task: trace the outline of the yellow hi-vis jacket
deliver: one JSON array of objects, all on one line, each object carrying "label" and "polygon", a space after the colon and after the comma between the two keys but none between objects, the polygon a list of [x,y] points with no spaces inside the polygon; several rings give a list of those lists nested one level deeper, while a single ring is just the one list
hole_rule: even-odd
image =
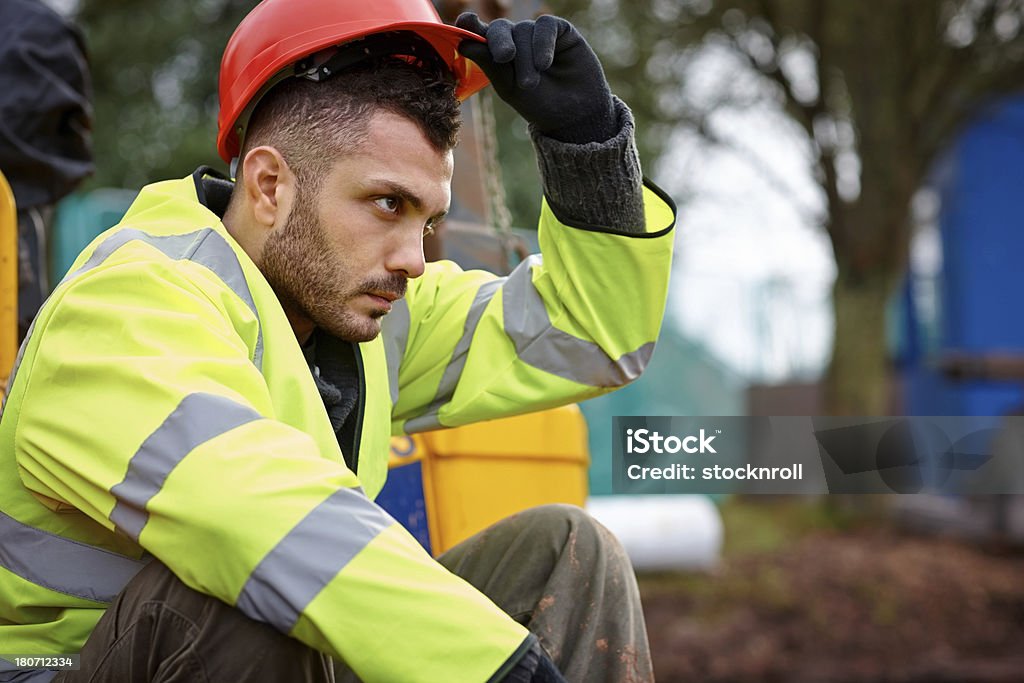
[{"label": "yellow hi-vis jacket", "polygon": [[666,298],[675,207],[653,187],[645,188],[647,233],[623,235],[593,226],[566,227],[544,206],[539,234],[543,255],[528,258],[508,278],[461,270],[452,263],[431,264],[387,317],[381,336],[356,348],[361,377],[356,473],[349,470],[300,346],[270,285],[205,203],[199,171],[195,176],[145,187],[120,224],[92,241],[45,304],[21,350],[0,422],[0,652],[15,654],[77,653],[103,612],[150,555],[167,565],[184,583],[345,662],[366,682],[491,681],[529,634],[470,585],[438,565],[399,524],[372,502],[384,483],[390,434],[449,426],[562,404],[604,393],[637,377],[653,349]]}]

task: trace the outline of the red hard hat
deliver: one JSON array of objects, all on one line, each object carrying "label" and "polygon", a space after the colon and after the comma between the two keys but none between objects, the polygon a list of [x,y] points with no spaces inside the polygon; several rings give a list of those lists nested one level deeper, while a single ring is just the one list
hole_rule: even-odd
[{"label": "red hard hat", "polygon": [[274,76],[290,65],[323,49],[374,34],[393,31],[411,31],[429,42],[455,75],[457,97],[464,99],[487,85],[487,78],[477,66],[459,54],[456,48],[463,39],[483,41],[479,35],[442,23],[430,0],[263,0],[239,24],[229,41],[222,58],[219,81],[218,152],[227,163],[239,154],[240,144],[236,124],[249,103]]}]

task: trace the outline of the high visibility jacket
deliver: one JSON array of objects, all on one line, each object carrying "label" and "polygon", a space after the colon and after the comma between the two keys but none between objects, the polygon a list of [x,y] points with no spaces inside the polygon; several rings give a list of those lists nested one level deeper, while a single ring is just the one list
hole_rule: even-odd
[{"label": "high visibility jacket", "polygon": [[596,395],[636,378],[652,351],[663,313],[671,256],[674,207],[653,188],[645,188],[648,232],[626,236],[591,226],[567,227],[544,206],[539,235],[543,254],[526,259],[508,278],[461,270],[452,263],[431,263],[385,320],[382,336],[356,346],[361,390],[354,444],[358,473],[349,470],[300,346],[270,285],[205,203],[200,174],[145,187],[120,224],[99,236],[80,256],[40,312],[19,357],[0,421],[0,652],[31,654],[77,653],[108,604],[151,555],[167,565],[184,583],[349,664],[364,681],[489,681],[522,645],[529,634],[475,589],[437,564],[405,530],[371,501],[384,484],[390,434],[448,426],[551,406]]}]

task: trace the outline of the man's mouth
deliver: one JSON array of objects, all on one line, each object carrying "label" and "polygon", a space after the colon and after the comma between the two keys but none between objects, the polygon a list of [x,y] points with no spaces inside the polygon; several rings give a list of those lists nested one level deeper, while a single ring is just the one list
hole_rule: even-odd
[{"label": "man's mouth", "polygon": [[393,302],[401,298],[402,295],[394,292],[384,291],[370,291],[364,293],[370,300],[373,305],[381,315],[389,313],[392,309]]},{"label": "man's mouth", "polygon": [[396,274],[391,274],[390,276],[372,279],[364,283],[365,288],[362,292],[369,300],[375,310],[374,317],[385,315],[391,311],[393,303],[403,297],[406,291],[407,285],[406,279]]},{"label": "man's mouth", "polygon": [[378,299],[382,299],[390,304],[404,296],[402,294],[388,291],[370,291],[365,293]]}]

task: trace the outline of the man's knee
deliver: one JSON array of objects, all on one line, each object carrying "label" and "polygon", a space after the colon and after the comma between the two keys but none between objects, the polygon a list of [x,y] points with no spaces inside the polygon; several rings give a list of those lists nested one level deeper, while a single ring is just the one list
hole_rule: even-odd
[{"label": "man's knee", "polygon": [[628,564],[628,559],[621,545],[616,537],[582,508],[572,505],[559,503],[538,506],[519,513],[520,523],[529,529],[530,536],[551,546],[571,553],[571,558],[583,563],[589,563],[599,560]]},{"label": "man's knee", "polygon": [[580,507],[563,504],[550,504],[527,509],[496,523],[456,546],[438,558],[442,565],[464,578],[495,599],[496,584],[515,582],[521,592],[524,586],[544,586],[553,575],[609,577],[632,574],[632,566],[617,539]]},{"label": "man's knee", "polygon": [[560,503],[555,503],[537,506],[527,509],[515,515],[519,523],[529,528],[531,533],[547,535],[557,538],[565,537],[582,529],[586,532],[596,522],[586,511],[575,505]]}]

